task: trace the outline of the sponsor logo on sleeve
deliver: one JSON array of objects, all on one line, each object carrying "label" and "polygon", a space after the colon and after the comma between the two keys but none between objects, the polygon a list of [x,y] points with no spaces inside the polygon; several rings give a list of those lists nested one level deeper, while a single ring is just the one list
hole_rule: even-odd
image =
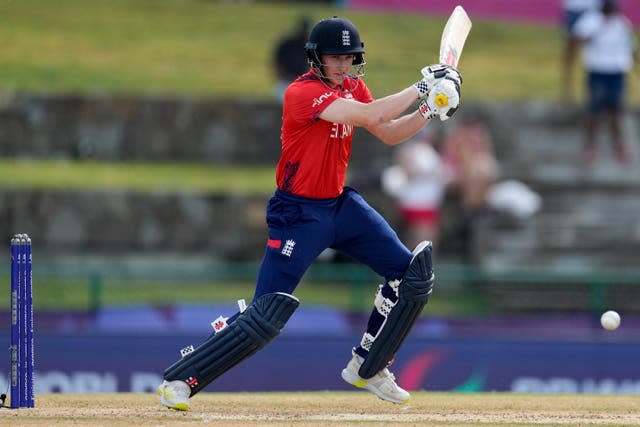
[{"label": "sponsor logo on sleeve", "polygon": [[314,108],[319,106],[326,100],[332,96],[332,92],[327,92],[316,98],[313,99],[312,107]]}]

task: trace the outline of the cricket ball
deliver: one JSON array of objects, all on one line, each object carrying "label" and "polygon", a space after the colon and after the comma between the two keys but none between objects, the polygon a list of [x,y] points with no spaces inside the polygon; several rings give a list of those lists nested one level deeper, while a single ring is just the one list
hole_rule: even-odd
[{"label": "cricket ball", "polygon": [[614,330],[618,328],[620,324],[621,320],[620,315],[616,311],[610,310],[603,313],[600,319],[601,324],[604,329],[610,330]]}]

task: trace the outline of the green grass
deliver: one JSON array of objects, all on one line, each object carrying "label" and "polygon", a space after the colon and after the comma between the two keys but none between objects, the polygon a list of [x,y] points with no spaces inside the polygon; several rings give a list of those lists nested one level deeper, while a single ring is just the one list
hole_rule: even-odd
[{"label": "green grass", "polygon": [[274,167],[219,166],[185,163],[105,163],[89,161],[48,161],[0,159],[0,188],[63,189],[84,189],[150,191],[174,191],[198,193],[217,192],[227,192],[249,194],[268,194],[274,191],[275,185]]},{"label": "green grass", "polygon": [[[367,52],[367,81],[376,97],[388,94],[407,86],[418,78],[420,67],[436,61],[440,36],[445,18],[403,14],[357,12],[306,3],[228,2],[188,0],[66,0],[51,2],[47,0],[1,0],[0,5],[0,44],[0,90],[26,92],[178,94],[202,97],[221,96],[270,97],[273,80],[271,52],[278,37],[293,28],[301,15],[306,14],[315,20],[335,14],[348,16],[359,27]],[[460,66],[465,79],[464,95],[467,100],[490,101],[504,99],[559,99],[561,35],[556,26],[519,25],[484,21],[473,17],[474,23]]]},{"label": "green grass", "polygon": [[[195,281],[180,282],[176,293],[177,281],[126,281],[85,279],[63,279],[34,277],[34,302],[36,310],[47,310],[84,311],[101,307],[130,306],[140,305],[169,306],[175,304],[177,299],[182,303],[210,304],[215,303],[233,303],[242,297],[249,302],[253,295],[254,283],[249,281],[211,281],[207,282]],[[367,313],[371,310],[376,286],[374,282],[361,283],[313,282],[303,280],[294,293],[305,306],[329,306],[353,312]],[[425,311],[425,315],[479,315],[487,313],[487,309],[479,295],[467,289],[452,291],[443,291],[429,302],[429,309]],[[9,292],[1,292],[0,297],[0,310],[9,310]]]},{"label": "green grass", "polygon": [[[373,306],[373,299],[376,288],[376,283],[345,284],[341,283],[311,283],[303,281],[296,290],[295,294],[304,306],[328,306],[353,312],[369,313]],[[169,305],[176,302],[175,284],[162,285],[147,283],[138,283],[136,287],[129,283],[105,283],[101,302],[107,306],[122,306],[137,301],[141,304]],[[251,301],[254,290],[254,282],[218,283],[184,283],[180,285],[180,301],[195,303],[222,302],[234,302],[241,298]],[[443,292],[429,302],[429,309],[424,311],[424,315],[439,315],[450,316],[463,315],[468,316],[486,314],[488,309],[480,296],[466,289],[452,292]],[[54,306],[59,304],[53,301]]]}]

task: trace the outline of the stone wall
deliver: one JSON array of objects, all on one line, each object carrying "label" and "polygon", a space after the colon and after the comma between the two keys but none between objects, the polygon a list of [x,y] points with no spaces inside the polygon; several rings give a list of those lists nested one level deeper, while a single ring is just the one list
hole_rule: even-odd
[{"label": "stone wall", "polygon": [[[459,115],[444,124],[434,124],[440,134],[470,115],[481,118],[489,127],[501,166],[501,179],[514,178],[526,183],[543,197],[543,211],[525,222],[499,216],[477,224],[474,234],[475,257],[481,263],[496,265],[634,265],[633,255],[640,247],[639,203],[636,196],[640,180],[636,142],[640,133],[638,113],[631,110],[625,118],[625,134],[634,158],[630,164],[620,165],[613,161],[604,142],[596,165],[587,169],[580,159],[582,113],[579,106],[532,102],[500,104],[466,104]],[[280,106],[270,101],[144,98],[105,96],[86,97],[5,95],[0,101],[0,157],[90,159],[105,161],[191,161],[212,164],[275,164],[279,151]],[[217,259],[260,259],[265,238],[264,205],[268,196],[250,196],[238,194],[184,194],[88,191],[43,191],[4,189],[0,191],[0,235],[8,236],[20,229],[36,236],[41,250],[56,253],[148,253],[177,252],[206,254]],[[357,130],[349,179],[394,225],[398,225],[392,201],[380,191],[377,179],[382,168],[390,164],[394,149],[378,142],[365,131]],[[458,249],[444,242],[443,250],[454,259]]]},{"label": "stone wall", "polygon": [[241,260],[256,259],[264,244],[266,228],[264,224],[264,198],[233,194],[153,194],[130,192],[72,191],[41,191],[7,190],[0,192],[0,235],[9,236],[17,232],[28,232],[35,240],[40,254],[46,256],[60,254],[79,255],[88,253],[111,255],[131,253],[177,253],[206,255],[213,259]]},{"label": "stone wall", "polygon": [[[65,159],[113,161],[189,161],[213,164],[276,164],[279,155],[280,143],[281,108],[279,104],[269,100],[250,101],[245,99],[139,98],[123,96],[34,96],[6,95],[0,97],[0,157],[21,157],[41,159]],[[388,164],[392,149],[379,142],[364,130],[358,129],[352,157],[353,165],[375,171]]]}]

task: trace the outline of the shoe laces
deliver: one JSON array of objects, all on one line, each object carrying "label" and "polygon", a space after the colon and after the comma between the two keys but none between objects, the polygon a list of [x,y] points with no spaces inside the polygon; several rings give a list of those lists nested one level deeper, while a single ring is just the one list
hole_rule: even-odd
[{"label": "shoe laces", "polygon": [[176,391],[173,387],[169,386],[165,386],[163,389],[163,394],[169,399],[171,399],[175,398],[176,392]]},{"label": "shoe laces", "polygon": [[393,381],[395,382],[396,379],[394,374],[391,372],[386,368],[381,371],[384,377],[389,378]]}]

